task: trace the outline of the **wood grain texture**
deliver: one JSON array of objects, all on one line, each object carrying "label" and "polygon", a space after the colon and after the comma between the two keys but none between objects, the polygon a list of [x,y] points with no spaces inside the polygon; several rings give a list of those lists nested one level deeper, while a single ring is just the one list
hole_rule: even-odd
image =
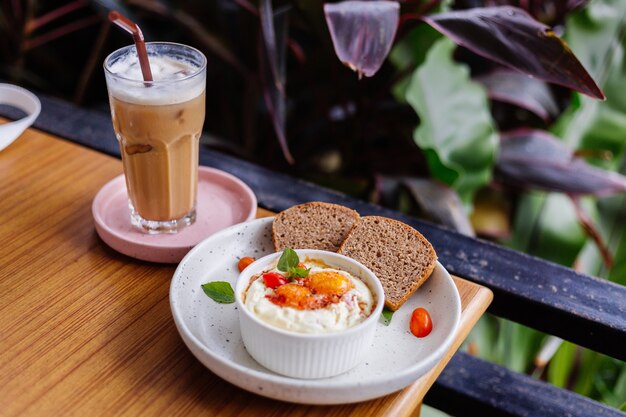
[{"label": "wood grain texture", "polygon": [[[404,390],[384,398],[354,405],[326,407],[310,407],[277,402],[248,393],[218,378],[199,363],[185,347],[175,328],[168,301],[169,283],[176,266],[154,264],[135,260],[109,249],[96,235],[91,214],[91,202],[101,186],[122,172],[121,161],[31,129],[0,154],[0,295],[0,413],[4,416],[74,415],[211,416],[409,416],[439,373],[439,368]],[[491,291],[465,280],[454,278],[463,299],[462,329],[457,337],[455,349],[490,302]],[[258,216],[272,215],[267,210],[259,209]]]}]

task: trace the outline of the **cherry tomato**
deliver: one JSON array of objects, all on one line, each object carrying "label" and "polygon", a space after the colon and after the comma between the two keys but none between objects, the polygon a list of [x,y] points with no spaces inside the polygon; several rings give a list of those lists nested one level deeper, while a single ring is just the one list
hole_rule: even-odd
[{"label": "cherry tomato", "polygon": [[255,259],[251,257],[243,257],[239,260],[238,264],[238,268],[240,272],[242,271],[248,266],[255,261]]},{"label": "cherry tomato", "polygon": [[431,332],[433,327],[431,318],[427,310],[423,308],[418,308],[413,311],[410,322],[410,330],[413,335],[419,338],[427,336]]},{"label": "cherry tomato", "polygon": [[275,272],[268,272],[263,274],[263,279],[266,286],[270,288],[274,289],[278,287],[287,283],[288,281],[285,276],[279,273]]}]

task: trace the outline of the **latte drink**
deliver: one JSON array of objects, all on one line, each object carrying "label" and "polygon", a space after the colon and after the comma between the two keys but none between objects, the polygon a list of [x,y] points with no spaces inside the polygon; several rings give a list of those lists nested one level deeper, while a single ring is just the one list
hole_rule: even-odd
[{"label": "latte drink", "polygon": [[205,94],[206,60],[199,51],[183,45],[167,43],[146,43],[154,81],[144,82],[134,46],[120,49],[109,56],[105,62],[105,71],[114,128],[120,147],[129,198],[131,221],[135,226],[149,233],[174,233],[195,222],[199,140],[205,116]]}]

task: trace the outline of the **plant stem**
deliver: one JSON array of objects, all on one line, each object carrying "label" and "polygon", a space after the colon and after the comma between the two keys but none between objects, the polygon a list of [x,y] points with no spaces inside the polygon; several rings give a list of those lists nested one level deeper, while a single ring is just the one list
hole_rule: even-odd
[{"label": "plant stem", "polygon": [[92,48],[89,58],[85,67],[82,72],[75,92],[73,101],[77,104],[81,104],[82,103],[89,84],[93,76],[95,69],[101,61],[100,60],[101,54],[106,40],[107,40],[111,25],[106,21],[101,24],[99,33],[95,43]]},{"label": "plant stem", "polygon": [[24,47],[26,51],[37,47],[73,32],[83,29],[101,21],[100,16],[94,15],[78,20],[42,35],[26,40]]},{"label": "plant stem", "polygon": [[58,8],[53,10],[52,11],[41,16],[33,19],[28,22],[25,27],[25,31],[30,34],[42,26],[71,12],[79,9],[88,5],[89,3],[85,0],[76,0]]},{"label": "plant stem", "polygon": [[579,222],[585,231],[593,240],[596,244],[602,256],[605,265],[607,269],[610,269],[613,263],[612,255],[605,243],[603,238],[591,219],[583,209],[580,203],[580,198],[577,196],[569,195],[570,198],[574,205]]}]

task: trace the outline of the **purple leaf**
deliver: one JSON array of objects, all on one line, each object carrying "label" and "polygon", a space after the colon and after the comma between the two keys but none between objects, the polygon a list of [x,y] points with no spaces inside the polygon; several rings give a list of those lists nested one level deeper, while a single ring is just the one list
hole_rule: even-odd
[{"label": "purple leaf", "polygon": [[432,179],[425,179],[407,176],[397,176],[375,175],[376,204],[398,207],[403,205],[402,200],[405,190],[409,192],[410,198],[418,205],[420,216],[468,236],[476,236],[467,214],[464,205],[455,190],[440,182]]},{"label": "purple leaf", "polygon": [[[259,5],[260,19],[265,49],[273,78],[276,87],[279,91],[284,93],[285,63],[286,25],[278,28],[278,34],[275,25],[275,16],[272,5],[272,0],[262,0]],[[284,11],[280,11],[281,15]]]},{"label": "purple leaf", "polygon": [[476,78],[475,80],[483,85],[487,90],[488,95],[491,99],[515,105],[531,112],[539,116],[546,122],[556,117],[559,113],[559,109],[555,99],[550,89],[545,82],[515,71],[501,69]]},{"label": "purple leaf", "polygon": [[364,76],[371,77],[380,69],[391,48],[398,25],[400,8],[398,3],[393,1],[346,1],[341,3],[329,4],[324,4],[324,11],[336,54],[342,63],[358,73],[359,77]]},{"label": "purple leaf", "polygon": [[475,236],[474,230],[467,215],[462,202],[455,190],[442,183],[432,180],[413,178],[408,177],[403,179],[402,183],[404,184],[420,207],[431,219],[460,233],[469,236]]},{"label": "purple leaf", "polygon": [[535,20],[522,9],[509,6],[499,6],[452,11],[425,17],[425,21],[458,44],[500,64],[546,81],[571,88],[595,98],[604,99],[604,95],[600,89],[566,44],[547,26]]},{"label": "purple leaf", "polygon": [[273,126],[284,156],[288,163],[294,165],[295,161],[288,147],[286,132],[286,110],[285,81],[286,44],[287,38],[288,10],[284,8],[274,12],[272,6],[271,0],[262,0],[260,7],[262,34],[259,38],[258,52],[261,81],[265,103],[272,120]]},{"label": "purple leaf", "polygon": [[557,24],[562,25],[567,15],[576,9],[585,5],[590,0],[488,0],[483,2],[483,6],[509,5],[513,6],[517,6],[525,10],[529,13],[537,20],[547,24],[553,25]]},{"label": "purple leaf", "polygon": [[600,196],[626,191],[626,177],[616,173],[597,168],[576,157],[559,139],[544,131],[529,129],[521,129],[501,134],[501,140],[500,151],[496,165],[497,169],[504,181],[520,186],[567,193],[574,196],[588,194]]}]

